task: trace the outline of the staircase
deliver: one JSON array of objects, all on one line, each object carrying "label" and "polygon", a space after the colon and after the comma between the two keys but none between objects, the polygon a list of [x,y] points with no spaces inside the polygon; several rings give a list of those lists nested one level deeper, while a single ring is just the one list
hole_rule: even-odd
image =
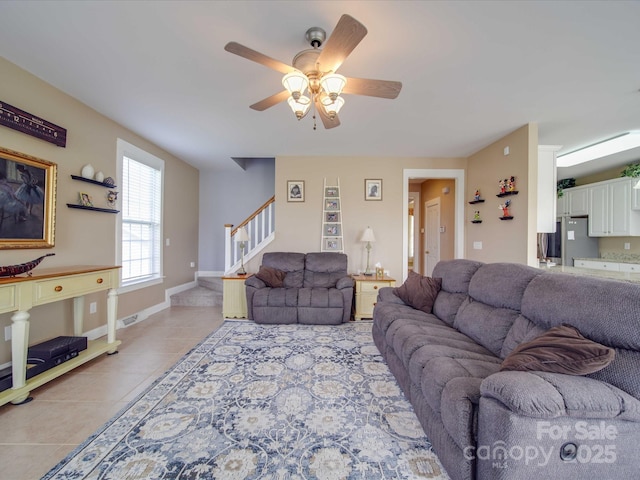
[{"label": "staircase", "polygon": [[221,277],[198,277],[198,286],[191,289],[175,294],[170,297],[172,306],[211,307],[222,306],[223,300],[223,285]]}]

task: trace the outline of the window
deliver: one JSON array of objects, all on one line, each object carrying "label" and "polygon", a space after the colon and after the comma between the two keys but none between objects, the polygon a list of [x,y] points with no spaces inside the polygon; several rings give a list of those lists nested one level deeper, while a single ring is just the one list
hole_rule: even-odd
[{"label": "window", "polygon": [[121,266],[121,287],[136,286],[129,289],[141,288],[162,281],[162,210],[164,161],[124,141],[119,139],[118,146],[121,209],[119,262]]}]

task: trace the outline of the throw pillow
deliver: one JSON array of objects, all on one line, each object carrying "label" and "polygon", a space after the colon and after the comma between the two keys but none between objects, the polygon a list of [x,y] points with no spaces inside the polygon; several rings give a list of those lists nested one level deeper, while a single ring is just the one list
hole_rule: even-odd
[{"label": "throw pillow", "polygon": [[286,275],[286,272],[276,269],[272,267],[265,266],[261,266],[259,270],[256,274],[256,277],[263,281],[267,286],[274,288],[279,288],[283,287],[283,281]]},{"label": "throw pillow", "polygon": [[562,325],[548,330],[541,335],[528,342],[518,345],[503,361],[500,370],[538,371],[558,373],[573,375],[585,375],[599,371],[611,363],[615,355],[615,350],[588,339],[581,335],[577,328],[568,325]]},{"label": "throw pillow", "polygon": [[394,289],[394,293],[407,304],[414,308],[428,313],[432,313],[432,308],[438,293],[441,288],[442,278],[437,278],[425,277],[411,270],[406,280],[401,286]]}]

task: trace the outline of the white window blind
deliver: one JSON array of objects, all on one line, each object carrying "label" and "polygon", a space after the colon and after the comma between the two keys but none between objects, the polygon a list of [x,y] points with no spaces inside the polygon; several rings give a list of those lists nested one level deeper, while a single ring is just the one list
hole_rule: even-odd
[{"label": "white window blind", "polygon": [[[163,162],[157,164],[158,159],[148,154],[132,154],[127,148],[121,155],[122,166],[121,175],[122,180],[121,195],[122,201],[121,228],[121,269],[122,286],[126,286],[159,279],[162,278],[162,182]],[[155,160],[150,162],[147,156]]]}]

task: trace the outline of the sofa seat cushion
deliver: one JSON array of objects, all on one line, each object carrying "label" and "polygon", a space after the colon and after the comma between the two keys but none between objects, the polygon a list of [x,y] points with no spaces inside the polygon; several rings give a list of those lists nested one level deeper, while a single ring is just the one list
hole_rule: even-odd
[{"label": "sofa seat cushion", "polygon": [[443,392],[448,383],[459,378],[470,378],[480,380],[474,384],[478,389],[478,397],[480,390],[480,383],[487,377],[499,371],[500,364],[492,361],[472,358],[455,358],[444,356],[438,356],[430,359],[424,366],[421,377],[420,386],[423,396],[434,411],[441,413],[444,407],[443,400]]},{"label": "sofa seat cushion", "polygon": [[344,298],[342,292],[334,288],[317,288],[300,288],[298,292],[298,306],[301,307],[328,308],[333,307],[342,309],[344,304]]}]

